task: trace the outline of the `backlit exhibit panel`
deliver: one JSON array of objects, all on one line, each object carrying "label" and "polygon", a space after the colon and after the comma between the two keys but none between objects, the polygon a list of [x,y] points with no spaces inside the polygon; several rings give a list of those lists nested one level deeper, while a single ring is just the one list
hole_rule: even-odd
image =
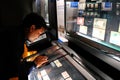
[{"label": "backlit exhibit panel", "polygon": [[93,37],[94,37],[101,40],[104,40],[105,34],[105,30],[97,28],[93,28],[92,38]]},{"label": "backlit exhibit panel", "polygon": [[106,27],[107,19],[98,18],[94,18],[93,28],[94,27],[95,28],[106,29]]},{"label": "backlit exhibit panel", "polygon": [[120,46],[120,32],[111,31],[110,38],[110,43],[116,44],[116,45]]},{"label": "backlit exhibit panel", "polygon": [[94,18],[93,29],[92,36],[98,39],[103,40],[104,40],[106,27],[107,19],[98,18]]},{"label": "backlit exhibit panel", "polygon": [[84,33],[82,34],[87,34],[87,26],[80,26],[79,32]]}]

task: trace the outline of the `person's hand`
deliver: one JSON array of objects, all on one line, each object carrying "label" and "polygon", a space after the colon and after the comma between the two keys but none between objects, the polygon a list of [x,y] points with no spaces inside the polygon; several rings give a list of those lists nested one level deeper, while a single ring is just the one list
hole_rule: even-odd
[{"label": "person's hand", "polygon": [[40,67],[47,62],[49,61],[47,59],[49,58],[46,56],[39,56],[35,58],[37,59],[34,60],[34,62],[37,68]]}]

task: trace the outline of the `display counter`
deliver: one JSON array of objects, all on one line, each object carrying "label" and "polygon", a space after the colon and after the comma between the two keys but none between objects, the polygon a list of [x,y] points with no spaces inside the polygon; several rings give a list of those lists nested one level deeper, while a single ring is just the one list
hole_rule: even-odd
[{"label": "display counter", "polygon": [[[67,46],[62,43],[58,42],[59,41],[55,41],[51,43],[54,44],[50,47],[40,52],[37,53],[39,54],[43,54],[47,56],[48,56],[48,63],[47,63],[39,68],[33,68],[28,76],[29,80],[104,80],[105,78],[111,80],[113,80],[108,76],[106,75],[96,68],[95,67],[91,67],[95,69],[102,74],[98,75],[100,74],[97,73],[93,71],[89,68],[88,67],[87,68],[88,64],[89,63],[75,53],[74,51]],[[92,65],[90,64],[89,64],[90,67]],[[102,75],[104,74],[104,78]]]}]

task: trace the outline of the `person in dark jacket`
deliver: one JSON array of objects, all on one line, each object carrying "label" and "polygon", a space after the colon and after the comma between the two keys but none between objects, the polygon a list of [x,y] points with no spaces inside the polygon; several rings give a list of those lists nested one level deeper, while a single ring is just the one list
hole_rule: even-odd
[{"label": "person in dark jacket", "polygon": [[[19,72],[19,80],[28,80],[29,69],[33,66],[40,67],[40,66],[48,61],[47,58],[47,56],[43,55],[38,56],[33,60],[28,62],[24,61],[24,58],[25,58],[33,54],[35,53],[33,52],[37,52],[39,51],[47,48],[51,46],[51,41],[49,32],[45,22],[44,18],[36,13],[31,13],[27,15],[26,15],[24,19],[23,20],[22,26],[24,30],[23,29],[24,33],[24,50],[20,60],[22,59],[23,61],[20,61]],[[27,54],[28,53],[30,54]]]}]

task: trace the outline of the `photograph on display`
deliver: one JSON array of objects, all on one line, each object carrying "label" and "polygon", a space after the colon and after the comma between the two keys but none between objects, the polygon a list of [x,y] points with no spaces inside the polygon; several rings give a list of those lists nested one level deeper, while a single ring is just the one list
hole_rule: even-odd
[{"label": "photograph on display", "polygon": [[80,27],[79,32],[85,34],[87,34],[87,26],[81,26],[80,24]]},{"label": "photograph on display", "polygon": [[77,24],[80,25],[84,25],[84,17],[77,17]]},{"label": "photograph on display", "polygon": [[120,32],[112,31],[111,30],[110,38],[109,42],[116,45],[120,46],[120,39],[119,41],[120,37]]},{"label": "photograph on display", "polygon": [[94,27],[95,28],[106,29],[106,27],[107,19],[98,18],[94,18],[93,28]]},{"label": "photograph on display", "polygon": [[104,40],[105,34],[105,30],[104,29],[94,28],[93,27],[92,37],[94,37],[101,40]]}]

